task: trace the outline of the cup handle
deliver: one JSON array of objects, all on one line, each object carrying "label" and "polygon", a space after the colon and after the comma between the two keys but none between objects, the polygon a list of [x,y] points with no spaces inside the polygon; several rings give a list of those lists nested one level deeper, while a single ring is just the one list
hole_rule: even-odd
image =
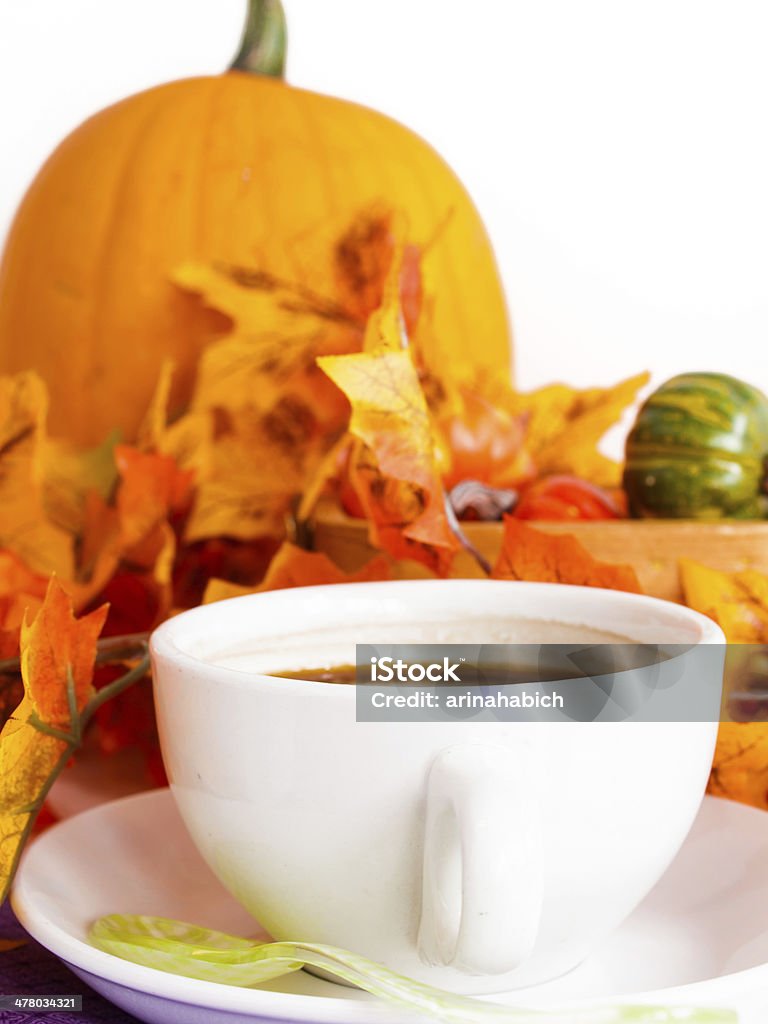
[{"label": "cup handle", "polygon": [[530,747],[521,743],[508,747],[480,744],[457,745],[444,749],[433,762],[428,777],[421,916],[418,938],[419,955],[428,964],[449,966],[468,974],[495,975],[512,971],[526,959],[534,946],[539,926],[543,896],[540,830],[533,784]]}]

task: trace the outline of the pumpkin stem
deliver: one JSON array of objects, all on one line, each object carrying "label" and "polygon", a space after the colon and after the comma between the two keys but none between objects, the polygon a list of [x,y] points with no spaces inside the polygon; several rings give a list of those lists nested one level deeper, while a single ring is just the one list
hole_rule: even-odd
[{"label": "pumpkin stem", "polygon": [[248,0],[247,17],[240,48],[229,70],[235,70],[281,78],[284,74],[287,39],[286,20],[281,0]]}]

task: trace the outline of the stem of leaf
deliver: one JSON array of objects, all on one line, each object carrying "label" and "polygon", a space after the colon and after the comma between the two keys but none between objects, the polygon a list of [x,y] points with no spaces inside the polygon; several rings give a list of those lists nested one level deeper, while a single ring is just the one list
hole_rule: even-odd
[{"label": "stem of leaf", "polygon": [[91,699],[80,714],[79,721],[82,729],[88,723],[99,708],[145,676],[149,670],[150,664],[149,652],[146,652],[137,664],[124,675],[101,689]]},{"label": "stem of leaf", "polygon": [[67,694],[72,742],[79,747],[82,737],[82,729],[80,716],[78,710],[75,683],[71,665],[67,665]]},{"label": "stem of leaf", "polygon": [[460,525],[448,495],[444,493],[443,499],[446,516],[449,526],[461,545],[476,561],[486,576],[490,576],[492,572],[492,568],[490,564],[482,554],[471,542],[464,533]]},{"label": "stem of leaf", "polygon": [[[97,644],[96,665],[100,665],[130,661],[137,657],[143,656],[146,651],[149,634],[145,632],[105,638],[99,640]],[[8,686],[15,682],[21,673],[21,659],[17,656],[12,658],[0,660],[0,693]],[[2,677],[8,676],[8,682],[4,681]]]}]

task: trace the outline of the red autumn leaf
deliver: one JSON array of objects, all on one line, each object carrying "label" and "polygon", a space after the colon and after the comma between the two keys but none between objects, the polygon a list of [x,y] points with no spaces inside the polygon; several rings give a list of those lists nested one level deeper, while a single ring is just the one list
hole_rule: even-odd
[{"label": "red autumn leaf", "polygon": [[201,603],[208,583],[214,579],[227,580],[246,587],[255,585],[263,578],[271,560],[280,545],[272,538],[243,542],[224,537],[183,545],[176,558],[173,578],[174,608],[189,608]]},{"label": "red autumn leaf", "polygon": [[109,602],[109,615],[103,632],[105,636],[119,636],[150,631],[161,619],[167,610],[168,598],[164,587],[157,582],[149,572],[129,571],[118,569],[100,592],[99,600]]}]

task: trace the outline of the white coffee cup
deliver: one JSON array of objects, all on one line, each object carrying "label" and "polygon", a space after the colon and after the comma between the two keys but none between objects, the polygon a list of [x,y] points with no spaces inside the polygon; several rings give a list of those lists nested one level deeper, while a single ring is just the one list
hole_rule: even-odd
[{"label": "white coffee cup", "polygon": [[[581,629],[606,630],[639,643],[724,644],[723,634],[712,621],[682,606],[632,594],[550,584],[451,580],[390,582],[293,589],[248,596],[194,609],[164,623],[152,636],[153,676],[162,750],[174,797],[196,845],[224,885],[278,939],[331,943],[368,956],[412,977],[464,993],[498,992],[551,979],[571,969],[628,915],[664,872],[684,840],[702,799],[713,754],[717,722],[356,722],[355,686],[269,677],[268,671],[354,662],[354,643],[418,643],[561,642]],[[705,661],[718,689],[722,676],[722,648]],[[247,652],[250,670],[232,667]]]}]

